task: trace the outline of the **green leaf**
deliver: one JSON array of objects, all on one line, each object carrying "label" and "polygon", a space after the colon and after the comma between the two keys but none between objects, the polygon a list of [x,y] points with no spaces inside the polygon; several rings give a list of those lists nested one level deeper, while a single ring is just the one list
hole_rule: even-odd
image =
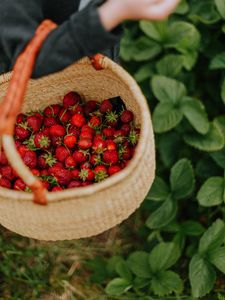
[{"label": "green leaf", "polygon": [[189,267],[189,277],[191,285],[192,293],[193,297],[197,298],[202,297],[209,293],[212,289],[214,285],[216,278],[216,274],[214,269],[210,263],[203,259],[200,255],[196,254],[191,260]]},{"label": "green leaf", "polygon": [[149,258],[149,260],[150,268],[153,274],[156,274],[162,271],[164,271],[168,269],[174,265],[178,260],[181,254],[179,248],[176,244],[172,243],[161,243],[154,247],[154,248],[151,252]]},{"label": "green leaf", "polygon": [[197,195],[197,198],[200,204],[201,205],[205,207],[209,207],[218,205],[222,203],[223,202],[224,186],[224,179],[221,177],[211,177],[203,184],[199,191]]},{"label": "green leaf", "polygon": [[193,51],[198,49],[200,45],[200,35],[197,29],[194,25],[187,22],[181,21],[177,21],[172,23],[169,27],[169,37],[166,43],[166,47],[173,48],[174,48],[182,53],[183,53],[184,50],[189,50]]},{"label": "green leaf", "polygon": [[181,106],[182,111],[184,115],[190,123],[195,129],[195,130],[201,134],[206,134],[209,130],[209,122],[207,116],[207,114],[203,105],[200,101],[186,97],[182,103]]},{"label": "green leaf", "polygon": [[132,58],[136,61],[145,61],[153,58],[160,53],[162,49],[160,45],[156,42],[151,40],[148,38],[144,36],[143,36],[134,41]]},{"label": "green leaf", "polygon": [[213,250],[215,251],[210,252],[209,259],[210,262],[219,270],[223,273],[225,274],[225,247],[220,247],[220,248]]},{"label": "green leaf", "polygon": [[116,265],[120,262],[124,261],[122,257],[118,255],[116,255],[109,258],[109,261],[108,259],[106,267],[107,273],[111,276],[116,276],[117,274],[116,269]]},{"label": "green leaf", "polygon": [[225,103],[225,78],[222,83],[221,90],[221,97],[223,101],[224,105]]},{"label": "green leaf", "polygon": [[150,215],[146,222],[146,226],[150,228],[151,229],[161,228],[165,226],[171,222],[175,217],[177,212],[177,203],[169,196],[163,204],[156,210]]},{"label": "green leaf", "polygon": [[151,188],[149,193],[146,199],[149,200],[158,201],[162,201],[166,199],[169,195],[169,189],[168,185],[164,182],[164,180],[159,177],[156,177]]},{"label": "green leaf", "polygon": [[216,6],[218,11],[222,17],[224,20],[225,18],[225,1],[223,0],[215,0]]},{"label": "green leaf", "polygon": [[203,235],[200,240],[199,245],[199,253],[201,254],[208,253],[220,247],[224,241],[225,235],[225,225],[223,221],[219,219],[217,219],[208,229]]},{"label": "green leaf", "polygon": [[178,81],[164,76],[158,75],[157,75],[152,78],[152,80],[151,84],[153,92],[156,98],[162,103],[167,102],[174,104],[176,104],[180,102],[180,101],[187,93],[186,86],[185,88],[184,84]]},{"label": "green leaf", "polygon": [[198,22],[198,21],[208,25],[211,24],[213,24],[219,21],[220,17],[215,7],[214,0],[206,0],[202,1],[195,1],[191,7],[191,11],[189,15],[189,18],[194,22]]},{"label": "green leaf", "polygon": [[140,21],[140,27],[143,32],[149,37],[158,42],[162,43],[167,39],[168,33],[167,21],[156,22],[144,21]]},{"label": "green leaf", "polygon": [[214,57],[210,63],[210,68],[211,70],[216,69],[224,69],[225,67],[225,52],[223,52],[219,54]]},{"label": "green leaf", "polygon": [[185,235],[194,236],[198,236],[204,233],[205,229],[204,228],[200,223],[195,221],[190,220],[185,222],[181,225],[181,230]]},{"label": "green leaf", "polygon": [[182,112],[171,103],[159,103],[156,107],[153,113],[153,127],[155,132],[157,133],[161,133],[166,132],[176,127],[181,121],[183,117]]},{"label": "green leaf", "polygon": [[180,135],[175,132],[171,131],[171,132],[164,133],[162,136],[161,134],[157,144],[157,145],[160,155],[161,158],[164,164],[167,168],[170,168],[177,160],[180,153],[180,146],[182,141]]},{"label": "green leaf", "polygon": [[184,141],[191,146],[199,150],[208,152],[221,150],[224,146],[224,142],[225,143],[223,134],[219,126],[214,122],[210,124],[209,132],[205,135],[202,135],[197,133],[193,133],[185,134],[184,137]]},{"label": "green leaf", "polygon": [[148,261],[149,260],[149,256],[148,253],[141,251],[136,251],[138,252],[134,252],[128,257],[127,264],[128,266],[135,275],[142,278],[150,278],[151,276],[151,272]]},{"label": "green leaf", "polygon": [[179,14],[181,14],[182,15],[187,13],[189,9],[189,6],[186,0],[181,0],[174,13]]},{"label": "green leaf", "polygon": [[145,64],[139,68],[137,72],[134,75],[134,77],[137,82],[142,82],[147,79],[149,79],[152,75],[153,77],[154,72],[153,70],[152,63],[148,63],[150,64]]},{"label": "green leaf", "polygon": [[125,261],[121,261],[116,264],[116,271],[118,275],[124,279],[125,279],[129,282],[132,282],[132,275],[129,268],[128,267],[127,263]]},{"label": "green leaf", "polygon": [[210,155],[214,161],[215,161],[218,166],[224,169],[225,169],[225,146],[222,150],[215,152],[210,153]]},{"label": "green leaf", "polygon": [[152,279],[151,284],[151,288],[156,295],[161,296],[165,296],[170,294],[173,292],[177,293],[181,293],[183,290],[183,282],[178,274],[174,272],[170,271],[165,271],[158,274]]},{"label": "green leaf", "polygon": [[192,166],[189,160],[185,159],[181,159],[175,164],[171,170],[170,180],[172,192],[175,199],[182,199],[187,197],[191,195],[193,191],[195,182],[194,174]]},{"label": "green leaf", "polygon": [[116,278],[111,281],[110,281],[106,287],[106,293],[111,296],[119,296],[128,291],[132,286],[126,279],[120,278]]},{"label": "green leaf", "polygon": [[141,289],[139,288],[143,288],[149,285],[150,281],[150,279],[148,278],[135,277],[134,282],[133,280],[133,284],[134,288]]},{"label": "green leaf", "polygon": [[218,116],[220,117],[215,118],[214,122],[215,122],[217,126],[219,126],[220,129],[224,136],[225,134],[225,116],[221,115],[223,116]]},{"label": "green leaf", "polygon": [[186,50],[188,51],[182,51],[183,55],[182,53],[181,57],[183,61],[183,64],[184,68],[188,71],[192,70],[192,69],[196,63],[198,58],[198,52],[196,51]]},{"label": "green leaf", "polygon": [[183,59],[181,55],[169,54],[165,56],[162,59],[157,62],[156,67],[158,74],[163,75],[169,77],[176,77],[181,71],[183,67]]}]

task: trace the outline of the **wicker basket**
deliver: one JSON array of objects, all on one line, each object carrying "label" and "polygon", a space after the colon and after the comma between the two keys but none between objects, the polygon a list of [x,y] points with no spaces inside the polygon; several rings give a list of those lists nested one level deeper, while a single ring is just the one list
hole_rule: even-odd
[{"label": "wicker basket", "polygon": [[[155,152],[153,132],[149,110],[146,100],[137,84],[125,70],[105,56],[101,61],[102,70],[95,70],[89,58],[85,58],[61,72],[35,80],[30,79],[22,111],[26,112],[43,108],[50,104],[60,103],[64,94],[72,90],[76,91],[87,100],[95,99],[99,100],[119,96],[123,99],[127,107],[135,113],[137,123],[141,128],[140,138],[135,155],[131,162],[125,169],[102,182],[91,186],[66,190],[61,192],[47,193],[48,205],[44,206],[38,205],[33,202],[33,194],[0,188],[0,223],[7,228],[21,235],[41,240],[64,240],[75,239],[93,236],[111,228],[123,221],[138,208],[145,197],[153,181],[155,173]],[[4,148],[11,164],[18,169],[17,160],[14,155],[12,144],[3,139]],[[0,76],[0,103],[7,90],[11,76],[11,73]],[[23,164],[20,168],[20,174],[28,171]]]}]

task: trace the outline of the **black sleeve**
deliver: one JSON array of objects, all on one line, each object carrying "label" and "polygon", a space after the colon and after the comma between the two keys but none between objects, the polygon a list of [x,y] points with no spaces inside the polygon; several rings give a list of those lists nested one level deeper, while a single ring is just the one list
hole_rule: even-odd
[{"label": "black sleeve", "polygon": [[[84,56],[91,55],[109,48],[115,45],[120,39],[122,31],[120,27],[111,32],[107,32],[102,25],[96,8],[104,1],[100,0],[94,0],[85,8],[82,11],[74,13],[70,18],[59,26],[48,36],[41,49],[38,55],[32,78],[37,78],[63,69]],[[2,16],[0,19],[0,44],[3,48],[4,52],[11,61],[13,65],[18,55],[32,37],[37,27],[43,19],[42,7],[41,0],[0,0],[0,9]]]}]

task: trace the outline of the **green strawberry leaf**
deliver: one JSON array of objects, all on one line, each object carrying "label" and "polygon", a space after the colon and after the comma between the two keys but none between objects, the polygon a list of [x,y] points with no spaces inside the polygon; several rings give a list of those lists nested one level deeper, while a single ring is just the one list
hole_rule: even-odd
[{"label": "green strawberry leaf", "polygon": [[225,78],[222,83],[221,90],[221,97],[223,101],[224,105],[225,103]]},{"label": "green strawberry leaf", "polygon": [[132,281],[132,275],[130,270],[126,262],[125,261],[121,261],[116,264],[116,271],[119,276],[124,279],[131,283]]},{"label": "green strawberry leaf", "polygon": [[176,77],[181,71],[183,67],[183,59],[181,55],[169,54],[165,56],[162,59],[157,62],[156,67],[158,74],[169,77]]},{"label": "green strawberry leaf", "polygon": [[147,200],[158,201],[162,201],[166,199],[169,195],[169,189],[168,185],[164,182],[164,180],[159,177],[156,177],[151,188],[149,193],[146,198]]},{"label": "green strawberry leaf", "polygon": [[147,36],[156,41],[162,43],[167,39],[168,34],[168,30],[167,21],[155,22],[148,21],[142,20],[144,21],[140,21],[140,28]]},{"label": "green strawberry leaf", "polygon": [[207,134],[203,135],[196,133],[189,133],[184,135],[184,141],[189,145],[199,150],[208,152],[221,150],[224,146],[225,143],[224,136],[219,126],[214,122],[210,124],[210,126],[209,130]]},{"label": "green strawberry leaf", "polygon": [[209,263],[198,254],[196,254],[191,260],[190,264],[189,265],[189,279],[191,284],[191,288],[193,297],[197,298],[202,297],[209,293],[212,289],[214,285],[216,278],[216,273],[212,265]]},{"label": "green strawberry leaf", "polygon": [[135,80],[138,82],[142,82],[146,80],[147,79],[149,79],[152,75],[153,77],[154,72],[153,70],[152,63],[147,63],[149,64],[144,64],[144,65],[140,67],[134,75]]},{"label": "green strawberry leaf", "polygon": [[203,226],[198,222],[190,220],[183,223],[182,222],[181,229],[182,233],[189,236],[198,236],[203,234],[205,230]]},{"label": "green strawberry leaf", "polygon": [[191,195],[194,189],[195,182],[194,173],[192,166],[190,161],[186,159],[181,159],[172,167],[171,171],[170,180],[172,192],[175,199],[182,199],[187,197]]},{"label": "green strawberry leaf", "polygon": [[172,196],[169,196],[158,209],[155,210],[149,217],[146,222],[146,226],[151,229],[161,228],[165,226],[171,222],[175,217],[177,212],[177,202],[170,197]]},{"label": "green strawberry leaf", "polygon": [[225,247],[221,247],[221,248],[216,249],[209,254],[208,258],[211,263],[220,271],[225,274]]},{"label": "green strawberry leaf", "polygon": [[206,134],[209,130],[209,122],[207,116],[207,114],[203,105],[200,101],[191,98],[185,97],[181,105],[181,109],[184,115],[197,132],[201,134]]},{"label": "green strawberry leaf", "polygon": [[224,189],[225,185],[224,180],[222,177],[212,177],[207,179],[200,189],[197,195],[197,198],[199,202],[199,204],[205,207],[217,206],[218,205],[222,203],[223,203],[223,199]]},{"label": "green strawberry leaf", "polygon": [[218,11],[222,18],[225,19],[225,1],[223,0],[215,0],[215,3]]},{"label": "green strawberry leaf", "polygon": [[192,5],[191,6],[191,11],[189,15],[189,18],[194,22],[201,22],[206,25],[213,24],[219,21],[220,17],[220,16],[217,11],[214,2],[214,0],[205,0],[203,1],[194,1]]},{"label": "green strawberry leaf", "polygon": [[211,60],[210,64],[210,68],[211,70],[218,69],[225,69],[225,51],[217,55]]},{"label": "green strawberry leaf", "polygon": [[157,75],[152,78],[151,85],[154,95],[160,102],[165,103],[163,102],[168,102],[172,104],[176,104],[180,102],[180,100],[188,93],[184,84],[174,79],[169,78],[161,75]]},{"label": "green strawberry leaf", "polygon": [[153,123],[154,131],[157,133],[161,133],[166,132],[176,127],[181,121],[183,117],[183,116],[180,110],[173,105],[175,104],[169,103],[159,103],[156,107],[153,113]]},{"label": "green strawberry leaf", "polygon": [[179,258],[181,253],[179,248],[176,244],[172,243],[161,243],[156,246],[153,249],[150,254],[149,259],[149,263],[151,271],[154,275],[162,271],[165,271],[171,267],[177,262]]},{"label": "green strawberry leaf", "polygon": [[181,0],[178,5],[174,13],[182,15],[187,13],[189,9],[189,4],[188,6],[187,0]]},{"label": "green strawberry leaf", "polygon": [[225,169],[225,146],[222,150],[210,153],[210,155],[214,161],[215,161],[217,165],[223,169]]},{"label": "green strawberry leaf", "polygon": [[151,288],[156,296],[165,296],[170,294],[173,292],[177,293],[181,293],[183,290],[183,282],[179,275],[177,273],[170,271],[163,271],[165,272],[161,272],[154,277],[153,278],[151,282]]},{"label": "green strawberry leaf", "polygon": [[149,255],[148,253],[141,251],[136,251],[138,252],[134,252],[128,257],[127,264],[130,269],[134,275],[135,275],[142,278],[151,278],[151,271],[148,263]]},{"label": "green strawberry leaf", "polygon": [[219,219],[217,219],[207,230],[203,235],[200,240],[199,245],[199,250],[198,248],[199,254],[204,254],[219,248],[223,243],[225,238],[225,225],[223,221]]},{"label": "green strawberry leaf", "polygon": [[133,50],[132,56],[133,60],[138,61],[145,61],[153,58],[160,53],[162,49],[160,45],[156,42],[149,39],[148,37],[143,36],[134,41]]},{"label": "green strawberry leaf", "polygon": [[128,290],[132,288],[132,285],[126,279],[120,278],[116,278],[112,280],[111,280],[106,287],[106,293],[111,296],[119,296],[123,294],[128,291]]}]

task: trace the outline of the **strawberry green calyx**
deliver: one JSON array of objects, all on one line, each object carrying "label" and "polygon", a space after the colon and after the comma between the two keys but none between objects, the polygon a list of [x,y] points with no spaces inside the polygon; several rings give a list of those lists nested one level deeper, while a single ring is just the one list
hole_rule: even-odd
[{"label": "strawberry green calyx", "polygon": [[79,173],[79,178],[83,181],[85,182],[88,177],[88,170],[86,169],[81,169],[81,171]]},{"label": "strawberry green calyx", "polygon": [[116,112],[110,111],[108,112],[107,112],[105,117],[108,123],[112,123],[117,121],[119,117],[117,113],[116,115]]},{"label": "strawberry green calyx", "polygon": [[43,156],[45,160],[47,165],[51,167],[57,162],[56,158],[54,158],[52,154],[48,153],[45,153],[47,154],[43,154],[45,155]]},{"label": "strawberry green calyx", "polygon": [[45,181],[46,181],[52,185],[53,186],[58,186],[59,185],[56,177],[49,175],[48,176],[42,175],[41,178]]},{"label": "strawberry green calyx", "polygon": [[129,142],[133,145],[136,145],[139,139],[139,135],[135,130],[131,130],[129,135],[128,138]]},{"label": "strawberry green calyx", "polygon": [[104,171],[97,171],[99,172],[95,172],[95,182],[100,182],[106,179],[109,175]]},{"label": "strawberry green calyx", "polygon": [[34,137],[32,134],[29,139],[24,142],[23,144],[28,145],[26,146],[30,149],[29,150],[33,151],[37,151],[38,150],[36,146],[35,145],[34,141]]}]

